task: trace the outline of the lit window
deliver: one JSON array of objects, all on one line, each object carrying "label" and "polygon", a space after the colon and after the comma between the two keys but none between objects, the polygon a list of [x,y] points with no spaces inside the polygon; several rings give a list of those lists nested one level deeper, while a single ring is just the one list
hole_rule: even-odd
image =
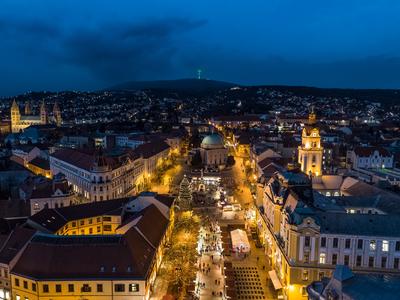
[{"label": "lit window", "polygon": [[370,251],[375,251],[376,249],[376,241],[375,240],[371,240],[370,243]]},{"label": "lit window", "polygon": [[385,239],[382,243],[382,251],[384,252],[388,252],[389,250],[389,242],[386,240]]},{"label": "lit window", "polygon": [[325,264],[326,262],[326,254],[324,253],[320,253],[319,259],[319,263],[321,264]]},{"label": "lit window", "polygon": [[139,284],[129,284],[129,292],[138,292],[139,290]]}]

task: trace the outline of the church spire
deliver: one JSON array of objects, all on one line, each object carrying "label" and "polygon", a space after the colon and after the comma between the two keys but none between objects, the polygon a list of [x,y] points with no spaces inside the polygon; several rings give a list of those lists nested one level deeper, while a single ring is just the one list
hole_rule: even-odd
[{"label": "church spire", "polygon": [[312,125],[316,124],[317,120],[316,118],[316,114],[314,110],[314,105],[312,105],[311,108],[311,112],[309,114],[308,122],[311,126]]},{"label": "church spire", "polygon": [[47,124],[47,114],[46,107],[44,101],[43,99],[40,107],[40,117],[41,123],[42,125]]},{"label": "church spire", "polygon": [[60,127],[62,122],[61,111],[57,101],[55,101],[53,108],[53,112],[54,122],[56,123],[57,127]]},{"label": "church spire", "polygon": [[31,115],[32,113],[32,112],[29,101],[26,101],[25,104],[25,115]]}]

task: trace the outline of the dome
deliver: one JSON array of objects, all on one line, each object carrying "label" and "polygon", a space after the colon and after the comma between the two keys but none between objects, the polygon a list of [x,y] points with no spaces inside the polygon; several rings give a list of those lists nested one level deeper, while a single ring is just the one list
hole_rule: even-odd
[{"label": "dome", "polygon": [[201,147],[207,149],[215,149],[222,148],[224,147],[224,143],[223,138],[218,134],[214,133],[212,134],[207,136],[202,140]]}]

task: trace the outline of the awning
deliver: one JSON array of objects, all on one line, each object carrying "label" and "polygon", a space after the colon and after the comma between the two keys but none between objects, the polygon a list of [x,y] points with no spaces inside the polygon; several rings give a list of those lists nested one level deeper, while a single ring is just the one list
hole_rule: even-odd
[{"label": "awning", "polygon": [[270,278],[272,282],[275,289],[276,290],[281,289],[282,287],[282,285],[279,279],[275,270],[272,270],[268,272]]}]

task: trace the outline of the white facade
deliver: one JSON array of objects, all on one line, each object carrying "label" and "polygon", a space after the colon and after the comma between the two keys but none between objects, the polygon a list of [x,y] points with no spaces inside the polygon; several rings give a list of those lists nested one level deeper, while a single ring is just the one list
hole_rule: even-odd
[{"label": "white facade", "polygon": [[90,201],[98,201],[109,200],[134,195],[137,191],[137,187],[142,181],[142,176],[144,167],[142,158],[135,159],[133,162],[129,160],[115,169],[111,169],[106,167],[94,168],[91,171],[68,163],[53,156],[50,156],[50,167],[53,175],[60,173],[64,174],[69,183],[73,186],[73,191]]},{"label": "white facade", "polygon": [[357,150],[349,151],[347,154],[348,159],[353,169],[359,169],[359,168],[363,169],[386,168],[394,168],[394,156],[389,154],[387,151],[382,151],[379,149],[375,149],[367,151],[358,151]]}]

